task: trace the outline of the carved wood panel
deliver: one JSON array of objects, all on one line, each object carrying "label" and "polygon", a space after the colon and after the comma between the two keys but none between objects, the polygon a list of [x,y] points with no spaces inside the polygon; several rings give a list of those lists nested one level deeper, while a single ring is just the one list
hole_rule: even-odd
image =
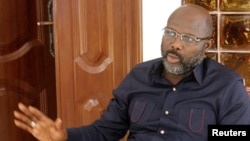
[{"label": "carved wood panel", "polygon": [[[112,91],[120,82],[132,67],[136,64],[142,61],[141,50],[141,1],[139,0],[81,0],[74,0],[70,1],[64,0],[55,0],[55,9],[57,9],[54,19],[55,40],[56,48],[57,81],[58,107],[59,115],[63,120],[67,127],[86,125],[91,123],[95,120],[98,119],[105,110],[108,103],[112,96]],[[63,16],[60,15],[64,12]]]}]

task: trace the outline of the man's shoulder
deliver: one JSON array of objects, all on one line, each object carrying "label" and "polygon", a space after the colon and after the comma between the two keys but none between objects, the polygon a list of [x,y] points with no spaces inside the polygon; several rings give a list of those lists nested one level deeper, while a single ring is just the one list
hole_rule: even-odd
[{"label": "man's shoulder", "polygon": [[148,60],[140,63],[134,66],[133,70],[141,69],[139,70],[143,69],[146,70],[150,70],[155,69],[162,65],[162,58],[157,58],[149,60]]},{"label": "man's shoulder", "polygon": [[205,58],[204,61],[204,65],[207,71],[207,73],[217,73],[217,74],[222,76],[224,75],[228,75],[238,77],[241,75],[236,71],[229,67],[224,65],[224,64],[218,62],[210,58]]},{"label": "man's shoulder", "polygon": [[160,65],[162,62],[162,58],[156,58],[154,59],[148,60],[140,63],[135,66],[136,67],[148,67],[154,65]]}]

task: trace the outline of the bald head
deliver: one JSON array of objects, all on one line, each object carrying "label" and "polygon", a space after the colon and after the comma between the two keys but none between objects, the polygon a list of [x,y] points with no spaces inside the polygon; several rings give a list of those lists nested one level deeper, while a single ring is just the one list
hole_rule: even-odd
[{"label": "bald head", "polygon": [[189,26],[188,28],[193,28],[197,30],[197,32],[203,32],[197,34],[207,34],[203,36],[212,36],[213,24],[212,18],[208,11],[204,8],[200,6],[193,4],[185,4],[187,5],[183,5],[175,10],[170,16],[167,23],[168,23],[168,27],[169,25],[184,26],[182,27]]}]

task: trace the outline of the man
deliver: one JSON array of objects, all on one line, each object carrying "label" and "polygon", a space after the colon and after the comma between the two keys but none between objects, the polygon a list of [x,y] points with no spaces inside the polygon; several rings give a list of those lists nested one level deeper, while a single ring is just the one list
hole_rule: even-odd
[{"label": "man", "polygon": [[61,119],[54,121],[50,119],[33,107],[24,105],[20,103],[19,108],[21,112],[14,111],[15,121],[14,121],[17,126],[27,131],[39,140],[46,141],[117,141],[123,137],[129,130],[128,141],[204,141],[208,138],[208,124],[250,124],[250,111],[249,98],[240,75],[211,59],[205,57],[205,53],[212,45],[212,41],[210,38],[212,34],[212,19],[207,10],[197,5],[188,4],[180,7],[173,12],[169,18],[163,34],[161,47],[162,57],[157,59],[141,63],[134,67],[117,88],[113,92],[114,97],[110,102],[106,112],[102,116],[99,120],[88,126],[84,126],[76,128],[64,128]]}]

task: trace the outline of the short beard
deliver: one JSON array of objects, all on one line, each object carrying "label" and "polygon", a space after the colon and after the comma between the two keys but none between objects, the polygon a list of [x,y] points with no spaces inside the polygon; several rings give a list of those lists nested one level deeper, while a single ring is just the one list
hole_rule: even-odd
[{"label": "short beard", "polygon": [[[202,49],[202,50],[192,57],[188,58],[185,58],[178,53],[178,52],[173,50],[169,50],[165,52],[162,51],[162,57],[164,68],[169,72],[173,74],[179,75],[180,74],[184,74],[191,71],[192,70],[203,60],[204,56],[204,49]],[[180,65],[176,67],[172,66],[166,59],[166,58],[169,53],[173,54],[179,57],[180,61]]]}]

